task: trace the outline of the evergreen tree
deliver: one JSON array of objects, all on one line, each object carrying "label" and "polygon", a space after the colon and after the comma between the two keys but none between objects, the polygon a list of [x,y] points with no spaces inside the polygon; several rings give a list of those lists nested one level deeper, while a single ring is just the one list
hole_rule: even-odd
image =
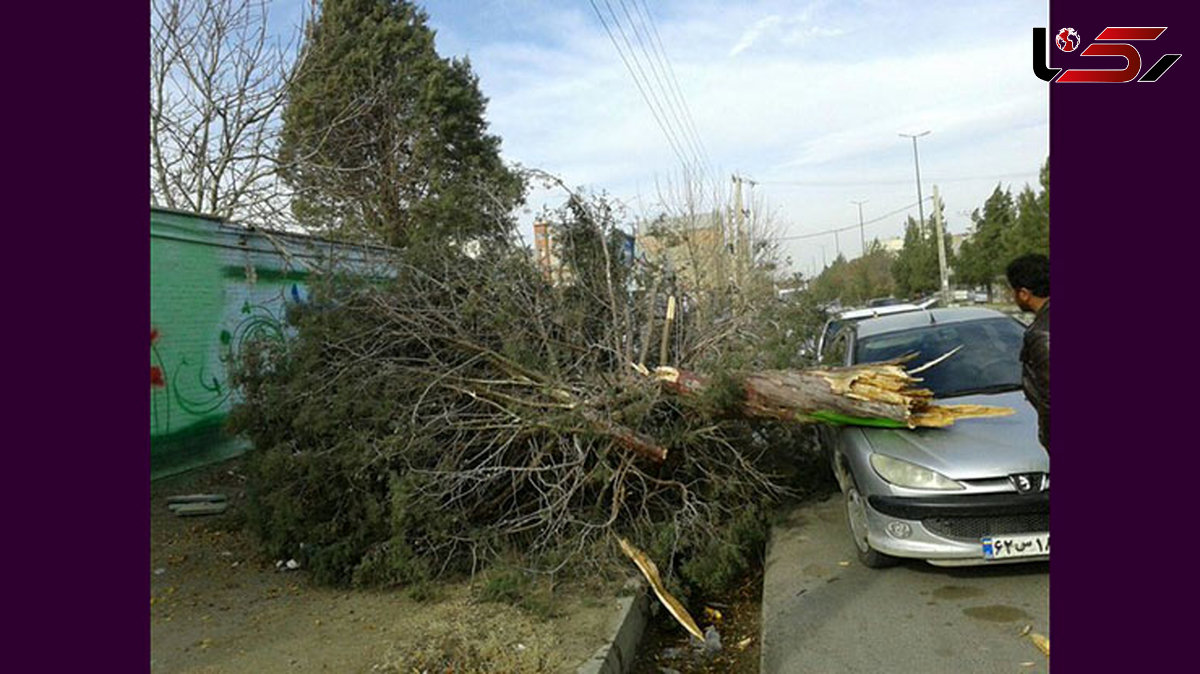
[{"label": "evergreen tree", "polygon": [[1016,206],[1017,213],[1012,226],[1005,234],[1005,245],[1006,259],[1010,260],[1027,253],[1049,254],[1049,230],[1048,213],[1043,209],[1042,201],[1027,184],[1018,196]]},{"label": "evergreen tree", "polygon": [[962,245],[958,262],[955,269],[957,278],[970,285],[985,285],[990,290],[992,282],[1003,274],[1004,268],[1010,258],[1007,253],[1006,242],[1012,240],[1009,231],[1013,228],[1016,217],[1016,209],[1010,192],[1001,188],[998,184],[983,206],[982,213],[978,208],[972,213],[973,229],[971,239]]},{"label": "evergreen tree", "polygon": [[510,229],[510,211],[522,201],[523,182],[499,157],[500,139],[486,132],[485,100],[467,60],[439,58],[425,12],[406,0],[324,0],[319,14],[307,28],[301,67],[289,91],[283,118],[281,161],[288,168],[283,178],[297,193],[292,209],[300,223],[339,235],[403,246],[430,238],[461,241]]},{"label": "evergreen tree", "polygon": [[[936,292],[940,289],[940,271],[936,232],[932,217],[923,230],[918,222],[909,216],[906,226],[904,245],[892,265],[892,273],[898,293],[909,298],[913,298]],[[947,267],[951,267],[955,264],[951,236],[945,233],[944,240]]]}]

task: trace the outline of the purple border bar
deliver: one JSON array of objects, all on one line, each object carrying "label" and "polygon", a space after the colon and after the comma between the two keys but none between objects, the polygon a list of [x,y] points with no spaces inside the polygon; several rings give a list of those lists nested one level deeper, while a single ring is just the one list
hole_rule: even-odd
[{"label": "purple border bar", "polygon": [[[7,417],[8,579],[15,648],[3,658],[9,671],[148,671],[148,399],[145,385],[148,314],[148,187],[146,162],[148,3],[79,3],[61,6],[14,5],[7,14],[9,185],[6,195],[9,308],[6,334],[16,411]],[[1200,260],[1193,206],[1194,94],[1200,67],[1189,3],[1161,1],[1054,0],[1046,28],[1075,27],[1087,44],[1106,26],[1168,26],[1162,38],[1142,46],[1143,72],[1164,52],[1184,55],[1157,83],[1050,85],[1053,243],[1057,324],[1054,513],[1053,633],[1059,671],[1174,671],[1187,661],[1196,572],[1190,552],[1197,443],[1188,422],[1198,414],[1182,389],[1195,370],[1190,327],[1194,290],[1189,273]],[[1052,67],[1094,67],[1080,56],[1049,48]]]},{"label": "purple border bar", "polygon": [[1155,42],[1135,42],[1145,74],[1164,53],[1184,54],[1157,82],[1118,84],[1051,83],[1052,263],[1055,279],[1056,356],[1052,367],[1056,394],[1052,598],[1052,625],[1059,672],[1173,671],[1188,659],[1181,652],[1193,643],[1191,614],[1196,596],[1190,532],[1198,444],[1188,422],[1197,417],[1192,394],[1181,392],[1196,371],[1190,338],[1191,272],[1200,260],[1200,238],[1192,216],[1194,159],[1196,112],[1190,95],[1197,91],[1196,21],[1188,21],[1189,4],[1163,1],[1055,0],[1050,4],[1050,39],[1065,26],[1077,29],[1082,47],[1071,55],[1049,46],[1052,68],[1122,68],[1120,58],[1078,55],[1106,27],[1168,27]]},{"label": "purple border bar", "polygon": [[5,8],[6,139],[4,207],[7,306],[4,332],[8,397],[4,441],[4,550],[8,646],[0,660],[8,672],[149,671],[149,516],[147,354],[149,246],[147,233],[149,193],[147,156],[149,3],[14,4]]}]

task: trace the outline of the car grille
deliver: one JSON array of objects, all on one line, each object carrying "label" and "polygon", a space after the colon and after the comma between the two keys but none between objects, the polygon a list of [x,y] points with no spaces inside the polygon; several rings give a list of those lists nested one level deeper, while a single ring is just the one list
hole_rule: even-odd
[{"label": "car grille", "polygon": [[934,517],[923,519],[922,523],[930,532],[945,537],[972,540],[976,540],[991,535],[1049,532],[1049,513],[1036,513],[1030,514],[995,516],[991,517],[977,516],[947,517]]}]

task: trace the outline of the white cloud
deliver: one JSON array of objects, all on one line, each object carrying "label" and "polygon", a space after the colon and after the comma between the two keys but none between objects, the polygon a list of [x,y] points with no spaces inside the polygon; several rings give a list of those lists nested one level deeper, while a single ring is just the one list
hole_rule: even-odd
[{"label": "white cloud", "polygon": [[[1032,181],[1048,152],[1047,87],[1029,71],[1029,27],[1045,24],[1044,0],[1008,3],[933,1],[926,3],[868,2],[814,2],[799,9],[789,0],[646,2],[699,135],[724,186],[734,170],[764,182],[754,192],[769,202],[790,235],[856,222],[857,212],[850,199],[869,199],[863,215],[879,214],[915,201],[911,143],[896,134],[929,129],[933,133],[919,141],[926,197],[934,179],[941,181],[950,229],[960,232],[966,221],[958,212],[979,206],[995,184],[994,179],[963,180],[1026,171]],[[567,184],[604,188],[635,206],[652,207],[657,182],[679,173],[679,163],[590,4],[532,0],[482,4],[432,0],[427,5],[443,53],[469,54],[486,96],[492,132],[502,136],[505,158],[559,174]],[[803,269],[839,244],[857,255],[858,236],[791,242],[786,247]],[[627,22],[628,35],[655,92],[665,96]],[[899,234],[902,217],[867,228],[867,236]],[[529,202],[536,211],[546,196],[535,192]],[[668,111],[666,124],[685,126]],[[817,186],[788,186],[781,182],[822,183]],[[596,0],[613,29],[604,1]]]},{"label": "white cloud", "polygon": [[772,15],[761,19],[752,26],[752,27],[745,31],[736,45],[730,50],[729,55],[731,57],[735,56],[749,48],[766,32],[770,29],[778,26],[782,19],[779,15]]}]

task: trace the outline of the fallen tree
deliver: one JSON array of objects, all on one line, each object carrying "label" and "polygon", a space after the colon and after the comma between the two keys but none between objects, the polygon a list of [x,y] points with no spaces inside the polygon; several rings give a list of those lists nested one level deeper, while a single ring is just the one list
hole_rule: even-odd
[{"label": "fallen tree", "polygon": [[[798,354],[818,315],[806,304],[780,304],[771,293],[755,299],[732,289],[687,288],[663,269],[621,264],[608,209],[574,199],[554,217],[564,274],[550,278],[515,241],[489,240],[470,256],[459,246],[439,244],[408,249],[394,261],[395,278],[377,282],[327,273],[307,304],[291,311],[294,339],[247,348],[235,375],[244,399],[231,416],[234,429],[248,433],[257,448],[250,456],[250,523],[273,556],[299,559],[322,580],[336,584],[409,585],[449,572],[472,573],[498,559],[517,558],[522,567],[552,573],[592,569],[618,556],[616,537],[623,536],[660,563],[667,581],[711,590],[739,576],[765,538],[765,512],[772,504],[803,487],[805,473],[825,474],[814,447],[810,422],[933,427],[997,410],[937,407],[902,361],[849,369],[806,369]],[[689,309],[672,318],[657,297],[687,297]],[[650,356],[677,353],[669,364]]]},{"label": "fallen tree", "polygon": [[[974,405],[938,405],[933,403],[933,392],[919,386],[918,370],[906,370],[902,365],[918,355],[885,362],[845,367],[761,371],[742,374],[739,379],[745,402],[739,410],[747,417],[768,418],[800,423],[821,423],[896,428],[938,428],[948,426],[960,419],[1011,415],[1014,411],[1009,408]],[[702,376],[668,367],[658,367],[653,375],[671,390],[684,395],[697,395],[709,385]],[[935,366],[945,358],[952,356],[952,352],[923,365],[921,369]]]}]

